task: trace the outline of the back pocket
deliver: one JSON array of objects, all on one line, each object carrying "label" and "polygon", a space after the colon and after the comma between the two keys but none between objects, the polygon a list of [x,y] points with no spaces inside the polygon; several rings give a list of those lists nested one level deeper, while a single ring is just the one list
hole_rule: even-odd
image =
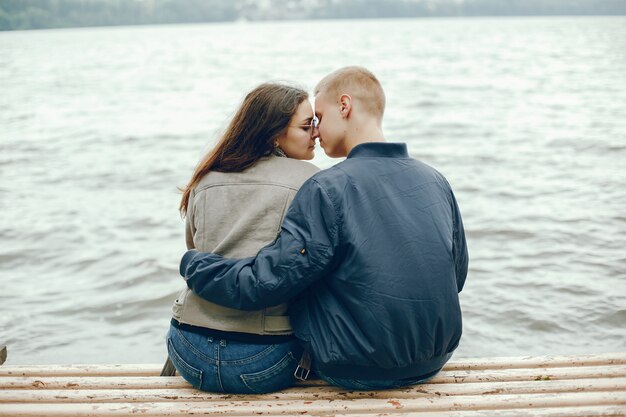
[{"label": "back pocket", "polygon": [[293,374],[295,370],[297,362],[292,353],[288,352],[280,361],[267,369],[259,372],[239,375],[243,382],[252,392],[260,394],[277,391],[292,386],[294,382],[294,378]]},{"label": "back pocket", "polygon": [[186,362],[178,353],[174,347],[171,338],[168,338],[167,341],[168,353],[171,360],[180,375],[196,389],[201,389],[202,381],[202,371],[193,367]]}]

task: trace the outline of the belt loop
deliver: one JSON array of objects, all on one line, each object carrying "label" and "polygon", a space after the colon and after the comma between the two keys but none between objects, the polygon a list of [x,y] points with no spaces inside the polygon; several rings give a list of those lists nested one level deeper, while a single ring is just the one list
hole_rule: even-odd
[{"label": "belt loop", "polygon": [[294,377],[299,380],[306,381],[310,373],[311,365],[311,358],[307,350],[305,350],[302,355],[302,356],[294,373]]}]

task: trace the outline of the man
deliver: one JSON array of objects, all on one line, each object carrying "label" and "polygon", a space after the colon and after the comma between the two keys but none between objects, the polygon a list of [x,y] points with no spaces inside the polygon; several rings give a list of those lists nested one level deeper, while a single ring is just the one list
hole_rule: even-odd
[{"label": "man", "polygon": [[277,240],[253,257],[239,260],[225,259],[215,254],[189,251],[182,258],[180,270],[190,288],[199,296],[231,308],[258,309],[290,301],[289,312],[294,332],[312,358],[312,367],[321,378],[332,384],[351,389],[378,389],[404,386],[425,381],[436,374],[451,356],[461,337],[461,313],[458,296],[467,275],[468,257],[462,219],[450,186],[443,176],[432,168],[408,156],[406,144],[386,143],[382,130],[385,96],[381,85],[372,73],[361,67],[347,67],[327,75],[315,89],[320,144],[330,157],[348,156],[346,160],[315,175],[303,185],[290,206]]}]

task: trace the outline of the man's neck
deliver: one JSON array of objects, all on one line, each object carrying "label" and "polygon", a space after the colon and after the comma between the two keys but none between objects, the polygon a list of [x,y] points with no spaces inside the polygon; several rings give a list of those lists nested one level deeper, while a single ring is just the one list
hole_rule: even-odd
[{"label": "man's neck", "polygon": [[360,128],[356,128],[346,133],[345,144],[346,156],[350,153],[352,149],[358,145],[365,143],[378,142],[386,142],[383,132],[378,126],[370,126],[367,128],[362,129]]}]

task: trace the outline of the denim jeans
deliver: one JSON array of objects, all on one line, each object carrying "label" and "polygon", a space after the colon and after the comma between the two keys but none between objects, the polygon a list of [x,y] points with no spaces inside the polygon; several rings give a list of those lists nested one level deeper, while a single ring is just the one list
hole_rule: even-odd
[{"label": "denim jeans", "polygon": [[[398,380],[365,380],[330,377],[318,371],[315,371],[319,378],[331,385],[337,386],[349,390],[376,390],[400,388],[425,383],[437,375],[438,371],[428,375],[414,378],[410,378]],[[449,353],[446,361],[450,359],[453,353]]]},{"label": "denim jeans", "polygon": [[295,383],[294,372],[302,354],[302,348],[297,340],[274,344],[251,344],[210,337],[177,328],[171,325],[167,337],[167,347],[169,356],[179,374],[195,388],[205,391],[216,392],[250,394],[271,392],[287,388]]}]

